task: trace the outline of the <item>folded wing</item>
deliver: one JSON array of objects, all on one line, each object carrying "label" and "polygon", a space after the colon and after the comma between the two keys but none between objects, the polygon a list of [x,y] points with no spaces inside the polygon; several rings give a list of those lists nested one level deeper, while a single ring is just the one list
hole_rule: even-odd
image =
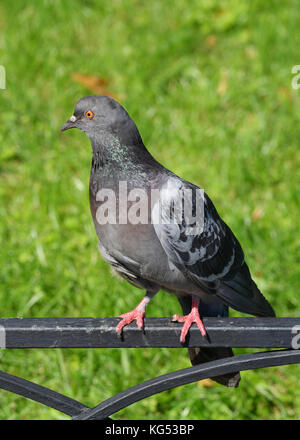
[{"label": "folded wing", "polygon": [[202,289],[209,293],[215,294],[226,304],[239,311],[259,316],[274,316],[274,311],[261,293],[252,279],[248,268],[244,260],[244,254],[238,241],[228,226],[222,221],[209,197],[201,190],[195,186],[176,177],[170,177],[161,189],[159,198],[154,205],[152,211],[152,219],[156,233],[170,261],[190,279]]}]

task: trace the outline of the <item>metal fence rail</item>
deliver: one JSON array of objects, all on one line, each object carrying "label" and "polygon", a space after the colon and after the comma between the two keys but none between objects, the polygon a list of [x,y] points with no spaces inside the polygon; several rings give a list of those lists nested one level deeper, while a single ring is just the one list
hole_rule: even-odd
[{"label": "metal fence rail", "polygon": [[[208,334],[207,338],[202,337],[197,327],[193,326],[190,331],[184,347],[225,347],[280,348],[285,350],[276,350],[257,353],[246,354],[214,361],[169,373],[144,382],[120,393],[92,408],[54,391],[31,382],[0,371],[0,388],[14,393],[56,409],[76,419],[104,419],[125,407],[142,399],[172,388],[222,374],[238,371],[300,363],[300,350],[295,350],[295,339],[300,331],[300,318],[207,318],[203,320]],[[118,338],[115,331],[119,318],[35,318],[31,319],[9,318],[0,320],[0,339],[2,348],[61,348],[156,347],[165,347],[182,348],[179,339],[181,324],[171,322],[170,318],[145,318],[145,331],[141,332],[134,324],[125,328],[122,339]]]}]

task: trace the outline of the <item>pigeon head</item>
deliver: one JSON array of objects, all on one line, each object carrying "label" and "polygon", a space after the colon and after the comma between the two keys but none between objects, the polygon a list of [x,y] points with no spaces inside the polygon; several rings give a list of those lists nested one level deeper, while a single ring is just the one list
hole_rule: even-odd
[{"label": "pigeon head", "polygon": [[102,95],[92,95],[81,98],[77,103],[75,107],[74,113],[68,121],[61,127],[61,132],[73,128],[77,128],[85,132],[90,139],[93,145],[102,144],[112,136],[118,139],[121,145],[135,145],[142,142],[136,126],[124,108],[120,104],[110,97]]}]

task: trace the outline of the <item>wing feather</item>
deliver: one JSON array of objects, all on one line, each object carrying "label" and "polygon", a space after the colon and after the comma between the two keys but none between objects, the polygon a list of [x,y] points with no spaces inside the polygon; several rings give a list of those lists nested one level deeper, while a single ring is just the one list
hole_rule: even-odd
[{"label": "wing feather", "polygon": [[[197,219],[191,224],[187,222],[188,217],[185,212],[186,200],[184,193],[185,187],[194,191],[200,190],[196,186],[174,177],[169,179],[161,189],[159,200],[154,204],[152,212],[152,219],[156,233],[170,261],[190,279],[196,284],[207,292],[216,294],[224,303],[242,312],[260,316],[275,316],[274,311],[255,284],[251,277],[248,267],[245,262],[242,249],[238,241],[230,229],[223,221],[208,196],[203,191],[202,204],[202,211],[197,225]],[[192,205],[192,212],[198,212],[195,206],[196,195],[189,199],[188,204]],[[182,213],[179,217],[176,208]]]},{"label": "wing feather", "polygon": [[[227,277],[232,277],[244,262],[244,255],[239,243],[229,228],[221,219],[206,193],[202,193],[201,219],[198,224],[187,224],[187,216],[185,215],[186,201],[185,188],[190,189],[195,192],[200,189],[190,184],[173,179],[169,179],[164,188],[162,188],[160,199],[155,204],[152,211],[152,217],[156,233],[170,261],[179,268],[201,283],[214,283]],[[181,208],[181,222],[176,222],[175,214],[176,206]],[[193,202],[201,198],[192,197],[189,201],[192,205],[193,211],[197,211]],[[193,227],[196,233],[190,233]]]}]

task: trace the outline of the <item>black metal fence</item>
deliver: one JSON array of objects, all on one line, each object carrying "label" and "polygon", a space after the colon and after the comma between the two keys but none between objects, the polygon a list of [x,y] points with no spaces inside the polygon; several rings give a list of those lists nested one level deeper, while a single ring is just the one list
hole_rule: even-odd
[{"label": "black metal fence", "polygon": [[233,347],[279,349],[235,356],[214,361],[169,373],[144,382],[126,390],[100,403],[93,408],[57,392],[10,374],[0,371],[0,388],[51,407],[77,420],[104,419],[133,403],[166,390],[207,378],[238,371],[300,363],[300,318],[207,318],[203,320],[207,333],[207,338],[202,337],[197,327],[193,326],[190,331],[185,344],[181,346],[179,339],[182,324],[171,322],[170,318],[145,318],[145,331],[141,332],[134,324],[124,328],[122,340],[116,336],[115,328],[119,320],[118,318],[38,318],[28,319],[8,318],[0,320],[0,347],[9,349],[40,348],[86,348],[165,347],[181,348],[186,347]]}]

